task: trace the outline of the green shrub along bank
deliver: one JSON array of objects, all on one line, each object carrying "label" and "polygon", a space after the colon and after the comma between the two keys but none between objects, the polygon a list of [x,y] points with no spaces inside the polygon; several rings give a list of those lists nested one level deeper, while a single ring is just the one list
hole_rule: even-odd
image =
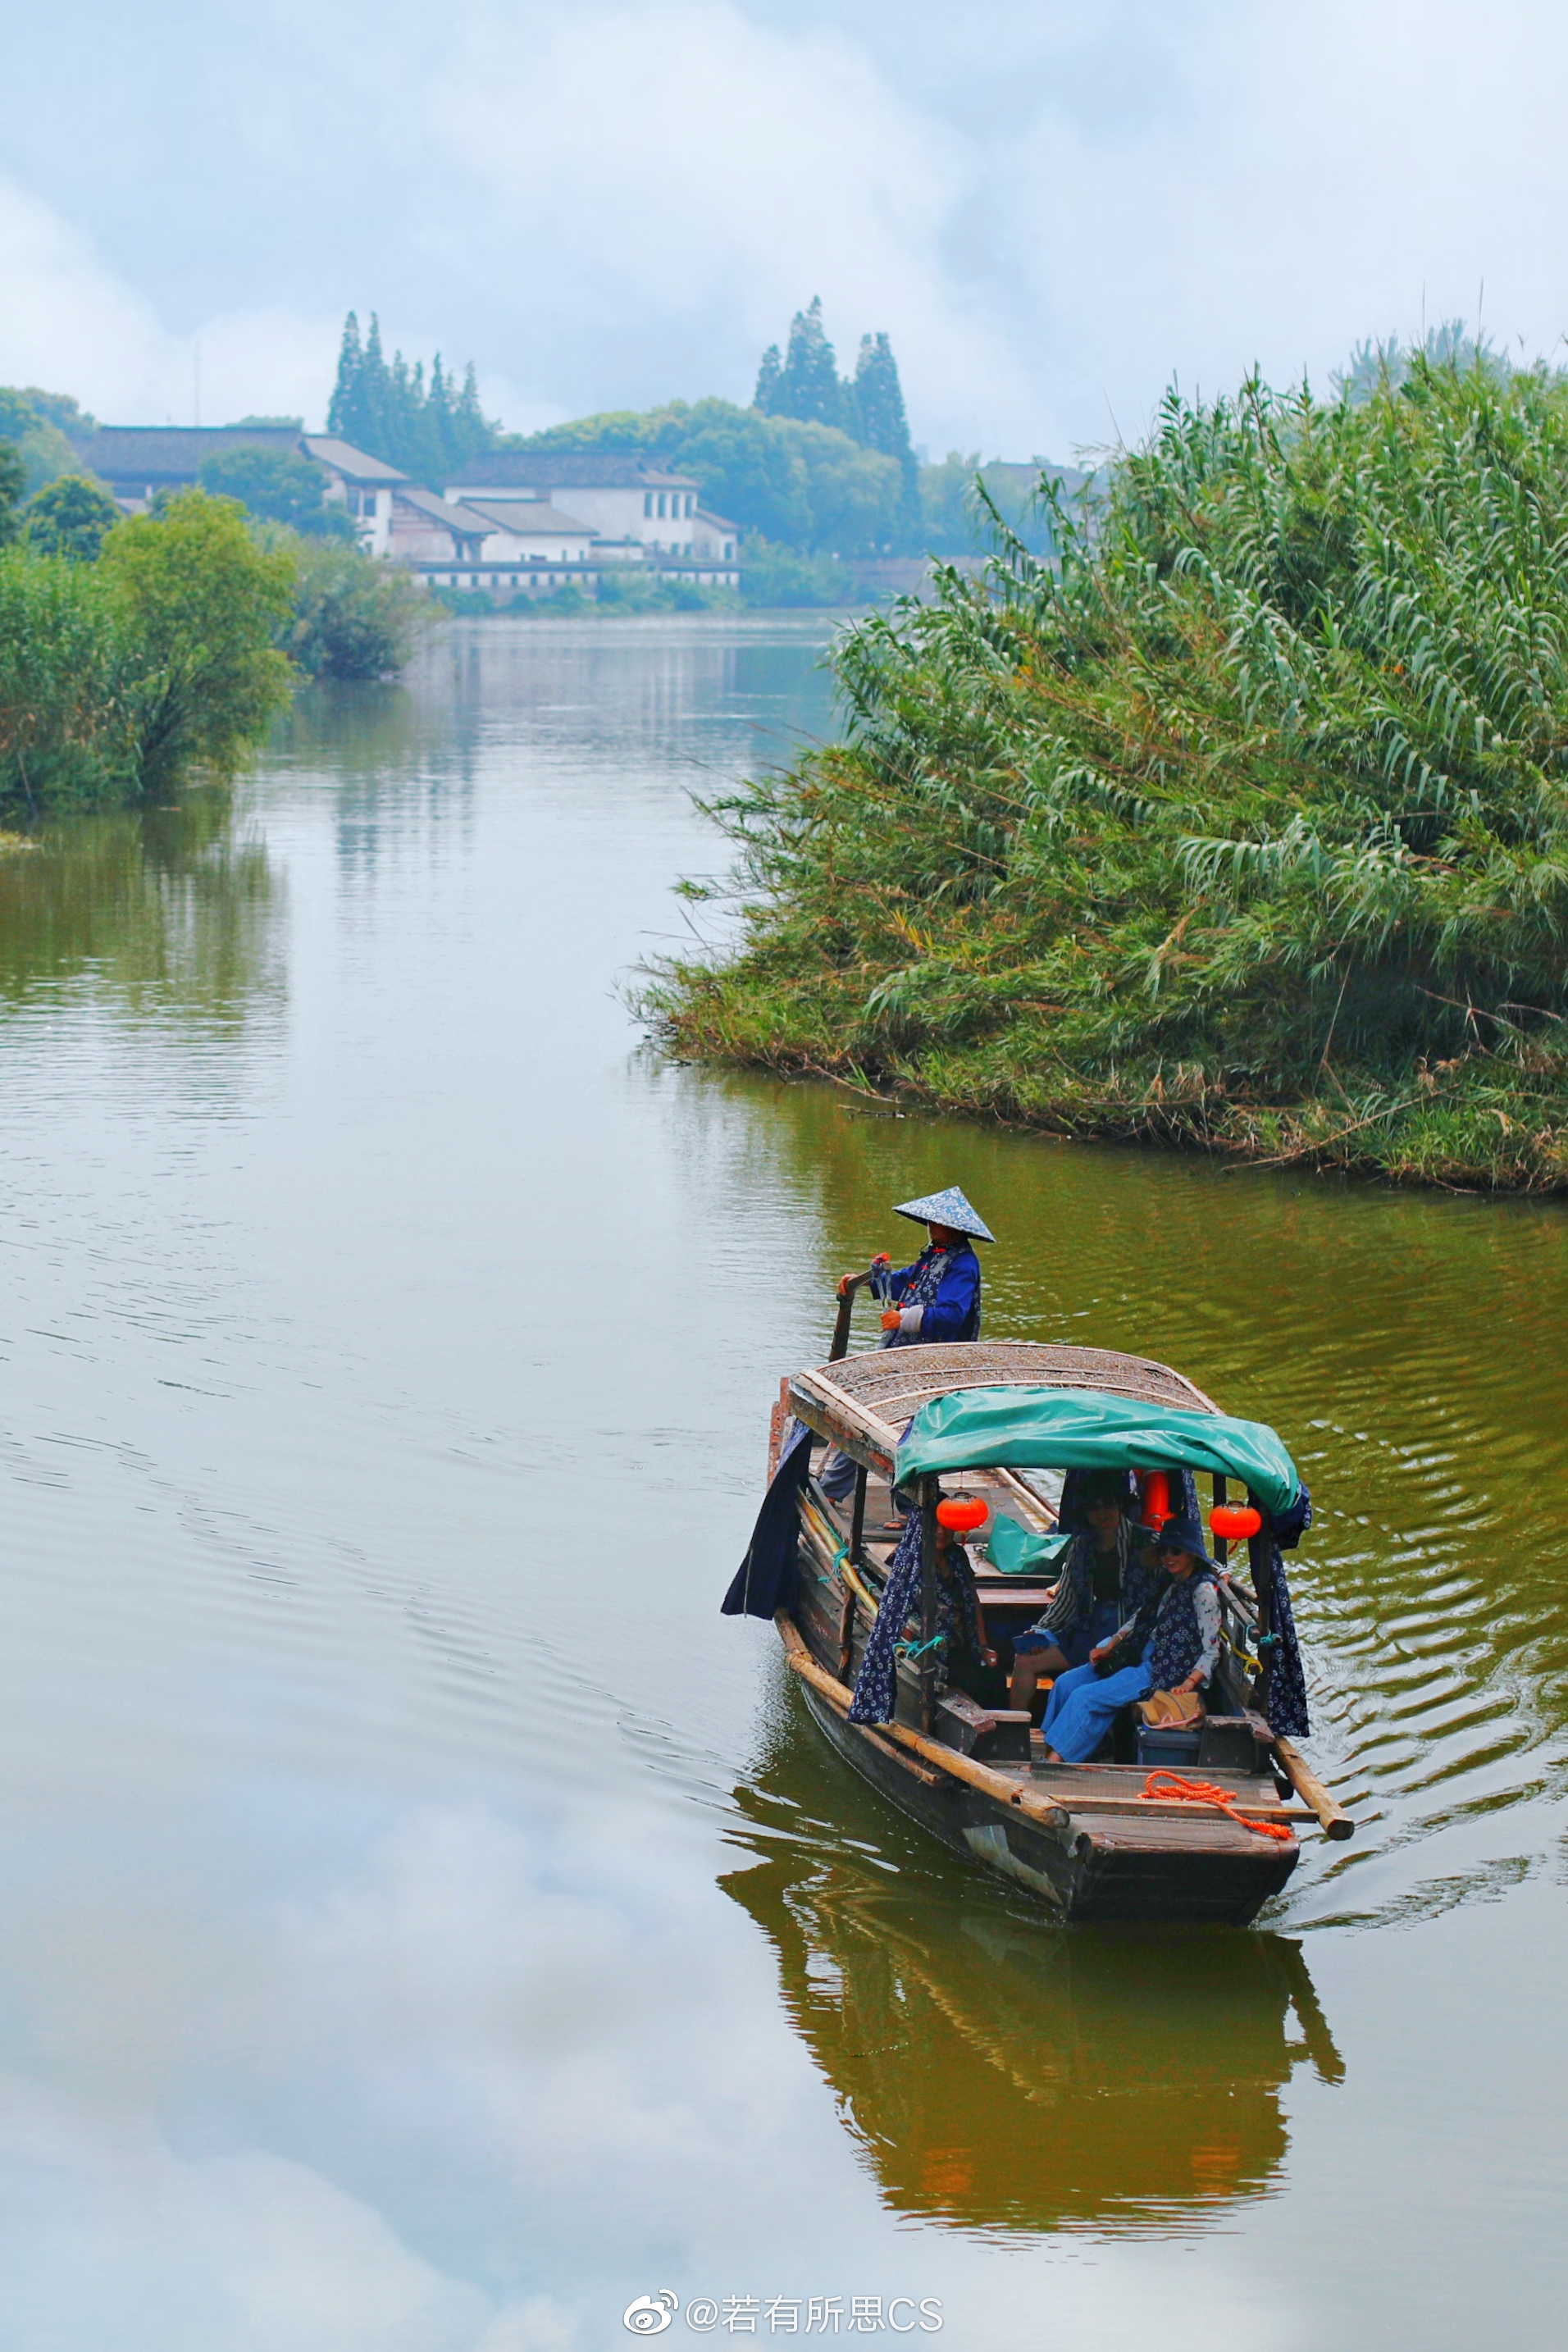
[{"label": "green shrub along bank", "polygon": [[1196,408],[1171,396],[1149,446],[1118,465],[1091,521],[1055,513],[1060,565],[1041,564],[998,527],[999,551],[981,582],[944,572],[934,601],[853,625],[835,655],[848,714],[845,740],[710,805],[737,844],[745,928],[733,952],[652,973],[644,1006],[677,1054],[820,1073],[1068,1133],[1158,1140],[1268,1161],[1342,1167],[1459,1187],[1561,1191],[1568,1172],[1568,385],[1547,374],[1417,362],[1331,404],[1246,384],[1235,398]]},{"label": "green shrub along bank", "polygon": [[150,515],[125,520],[92,484],[64,476],[20,509],[0,553],[0,806],[12,815],[69,808],[116,806],[159,796],[193,771],[217,779],[232,774],[260,740],[300,676],[373,678],[400,667],[428,613],[425,598],[405,576],[335,541],[251,520],[237,500],[193,489],[172,496]]},{"label": "green shrub along bank", "polygon": [[0,551],[0,800],[26,810],[121,803],[158,793],[193,766],[219,776],[232,772],[289,697],[292,668],[275,643],[293,610],[294,567],[288,553],[258,546],[237,505],[194,491],[172,499],[163,514],[119,521],[106,535],[97,562],[39,553],[24,544]]},{"label": "green shrub along bank", "polygon": [[368,558],[355,547],[317,535],[280,531],[262,537],[289,549],[295,573],[291,620],[280,642],[307,677],[375,680],[402,669],[434,616],[428,596],[402,568]]}]

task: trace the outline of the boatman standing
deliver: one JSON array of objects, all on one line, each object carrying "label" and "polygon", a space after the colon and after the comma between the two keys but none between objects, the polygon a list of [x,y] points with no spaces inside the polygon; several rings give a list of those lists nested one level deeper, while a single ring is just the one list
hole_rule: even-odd
[{"label": "boatman standing", "polygon": [[[881,1348],[972,1341],[979,1338],[981,1320],[981,1272],[973,1240],[994,1241],[994,1236],[958,1187],[897,1205],[895,1213],[929,1226],[929,1243],[911,1265],[894,1270],[887,1254],[879,1254],[869,1268],[872,1293],[883,1302]],[[853,1486],[857,1468],[851,1457],[830,1446],[819,1476],[824,1492],[832,1499],[841,1499]],[[854,1277],[846,1275],[837,1287],[842,1299]],[[895,1507],[907,1509],[909,1499],[895,1489]]]},{"label": "boatman standing", "polygon": [[[973,1239],[993,1242],[994,1238],[959,1188],[952,1188],[898,1205],[894,1213],[929,1226],[930,1243],[911,1265],[894,1270],[886,1253],[872,1261],[869,1282],[874,1295],[883,1302],[881,1348],[973,1340],[979,1337],[981,1318],[981,1271]],[[853,1276],[845,1276],[838,1286],[841,1298]]]}]

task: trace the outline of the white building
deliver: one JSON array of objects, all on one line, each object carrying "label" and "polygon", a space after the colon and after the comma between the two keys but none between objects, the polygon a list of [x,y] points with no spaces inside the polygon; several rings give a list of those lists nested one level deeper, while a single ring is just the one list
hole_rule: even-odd
[{"label": "white building", "polygon": [[738,555],[739,527],[726,519],[715,515],[699,507],[693,518],[692,556],[700,561],[735,562]]},{"label": "white building", "polygon": [[459,478],[445,485],[448,500],[479,505],[492,512],[500,507],[536,500],[555,503],[590,527],[599,541],[635,541],[649,553],[689,559],[695,553],[700,486],[692,478],[659,469],[634,457],[500,451],[478,455],[469,460]]},{"label": "white building", "polygon": [[592,525],[557,508],[547,498],[502,501],[476,501],[453,509],[479,517],[488,526],[482,551],[485,561],[500,563],[583,563],[595,552],[596,534]]},{"label": "white building", "polygon": [[409,478],[397,469],[361,451],[334,436],[300,436],[300,448],[317,462],[327,478],[325,495],[330,501],[344,503],[356,523],[362,547],[371,555],[384,557],[392,552],[395,497],[400,488],[409,486]]},{"label": "white building", "polygon": [[366,553],[406,565],[430,583],[504,593],[546,593],[571,583],[594,593],[605,567],[635,563],[667,580],[732,588],[740,585],[736,526],[700,509],[696,480],[628,457],[500,451],[475,457],[443,497],[334,435],[304,435],[289,426],[102,427],[77,440],[83,464],[105,481],[128,511],[142,511],[159,493],[197,481],[204,459],[239,446],[310,457],[321,471],[326,499],[347,509]]}]

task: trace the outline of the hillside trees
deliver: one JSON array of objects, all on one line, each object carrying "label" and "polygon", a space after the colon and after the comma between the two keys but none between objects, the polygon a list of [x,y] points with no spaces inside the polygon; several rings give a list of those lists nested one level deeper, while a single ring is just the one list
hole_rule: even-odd
[{"label": "hillside trees", "polygon": [[893,460],[900,478],[900,509],[890,527],[883,526],[878,543],[914,543],[920,520],[918,467],[911,445],[898,366],[886,331],[862,336],[853,380],[839,377],[834,348],[826,336],[820,297],[814,297],[808,307],[793,320],[785,358],[781,362],[777,345],[763,353],[752,405],[759,415],[836,429],[864,448]]},{"label": "hillside trees", "polygon": [[722,400],[710,399],[694,404],[676,403],[646,413],[616,412],[556,426],[513,446],[545,451],[627,454],[690,475],[700,484],[704,505],[762,538],[799,551],[857,553],[897,543],[902,528],[904,482],[895,461],[860,445],[838,428],[782,416],[767,418]]},{"label": "hillside trees", "polygon": [[80,460],[67,435],[89,431],[94,422],[71,396],[49,393],[35,386],[20,387],[0,386],[0,444],[8,446],[22,462],[25,495],[62,474],[79,470]]},{"label": "hillside trees", "polygon": [[203,488],[215,496],[235,499],[258,519],[278,522],[305,535],[354,541],[354,524],[342,503],[327,501],[322,470],[310,459],[294,453],[259,446],[235,445],[204,457],[197,476]]},{"label": "hillside trees", "polygon": [[13,446],[0,440],[0,545],[16,538],[19,526],[19,512],[26,481],[26,468],[19,452]]},{"label": "hillside trees", "polygon": [[116,501],[93,480],[79,475],[62,475],[44,486],[27,503],[24,519],[27,545],[41,554],[63,557],[73,562],[96,562],[108,533],[122,518]]}]

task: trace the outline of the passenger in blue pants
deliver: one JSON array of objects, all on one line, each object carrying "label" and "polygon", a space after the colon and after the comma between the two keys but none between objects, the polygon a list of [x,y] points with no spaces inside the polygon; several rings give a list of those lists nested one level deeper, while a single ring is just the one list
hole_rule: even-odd
[{"label": "passenger in blue pants", "polygon": [[[1178,1696],[1197,1691],[1210,1680],[1219,1659],[1220,1613],[1215,1566],[1204,1547],[1203,1532],[1196,1519],[1183,1517],[1168,1519],[1154,1546],[1166,1579],[1132,1621],[1089,1654],[1089,1663],[1066,1673],[1054,1685],[1042,1727],[1047,1761],[1086,1762],[1095,1754],[1119,1709],[1160,1689]],[[1097,1669],[1121,1651],[1129,1662],[1102,1675]]]}]

